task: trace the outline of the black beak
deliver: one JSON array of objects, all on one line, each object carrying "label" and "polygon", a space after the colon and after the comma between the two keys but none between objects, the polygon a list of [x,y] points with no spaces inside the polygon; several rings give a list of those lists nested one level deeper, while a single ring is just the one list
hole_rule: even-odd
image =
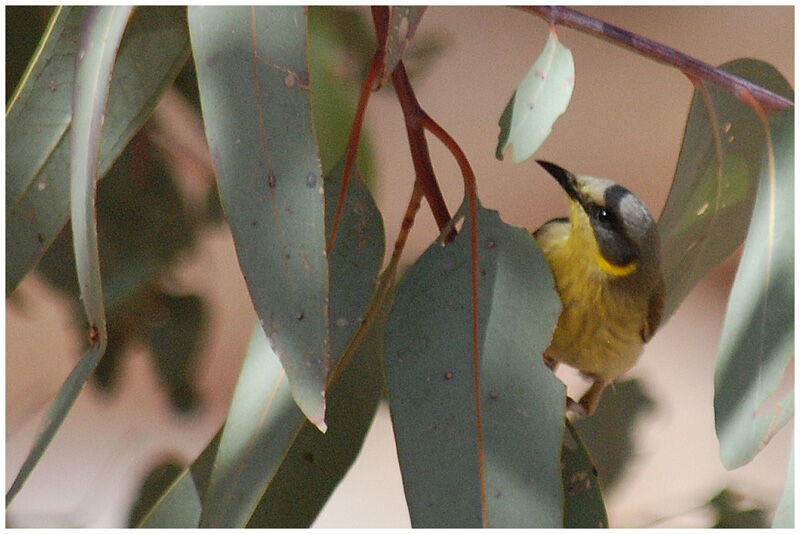
[{"label": "black beak", "polygon": [[575,175],[559,166],[549,162],[541,160],[534,160],[539,164],[552,176],[556,179],[569,196],[575,200],[580,201],[580,196],[577,187],[577,180]]}]

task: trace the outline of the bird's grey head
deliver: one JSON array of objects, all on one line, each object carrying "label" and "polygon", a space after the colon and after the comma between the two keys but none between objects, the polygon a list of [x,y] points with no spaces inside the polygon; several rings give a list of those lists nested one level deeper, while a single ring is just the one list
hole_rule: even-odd
[{"label": "bird's grey head", "polygon": [[646,206],[632,192],[610,180],[588,176],[578,176],[551,163],[537,160],[559,183],[569,196],[582,206],[590,221],[600,252],[606,261],[615,266],[637,265],[635,271],[641,272],[659,268],[659,243],[656,223]]}]

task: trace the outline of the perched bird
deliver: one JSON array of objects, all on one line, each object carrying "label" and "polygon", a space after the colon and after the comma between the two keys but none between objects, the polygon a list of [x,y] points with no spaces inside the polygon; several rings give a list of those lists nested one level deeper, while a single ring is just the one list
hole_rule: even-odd
[{"label": "perched bird", "polygon": [[533,233],[551,269],[562,307],[551,343],[544,353],[545,362],[554,370],[560,362],[575,368],[592,381],[591,387],[577,403],[568,397],[568,408],[582,415],[593,414],[605,387],[633,366],[660,323],[663,306],[664,284],[660,268],[658,232],[655,221],[645,205],[630,191],[608,179],[576,175],[552,163],[536,160],[558,182],[568,195],[570,213],[568,218],[557,218],[546,223]]}]

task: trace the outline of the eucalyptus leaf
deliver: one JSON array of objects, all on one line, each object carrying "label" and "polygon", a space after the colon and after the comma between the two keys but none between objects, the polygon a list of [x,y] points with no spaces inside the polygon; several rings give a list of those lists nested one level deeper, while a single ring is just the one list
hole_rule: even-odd
[{"label": "eucalyptus leaf", "polygon": [[[298,527],[309,526],[357,455],[375,412],[383,387],[380,359],[383,326],[389,304],[382,303],[383,312],[374,319],[366,338],[357,348],[351,346],[355,332],[363,326],[384,252],[383,224],[376,206],[366,187],[356,173],[348,190],[338,238],[330,256],[331,302],[331,345],[336,371],[331,378],[329,410],[330,431],[323,435],[313,427],[294,404],[281,365],[266,342],[262,329],[257,326],[231,405],[205,498],[201,526],[227,527],[260,526]],[[326,180],[328,207],[337,201],[343,166],[341,162]],[[346,350],[356,350],[347,362],[339,358]],[[333,210],[327,210],[329,227]]]},{"label": "eucalyptus leaf", "polygon": [[780,393],[780,383],[790,366],[794,351],[794,112],[788,109],[769,121],[768,147],[762,163],[754,208],[742,255],[727,307],[715,372],[714,391],[715,422],[723,465],[732,469],[747,463],[793,415],[794,392]]},{"label": "eucalyptus leaf", "polygon": [[325,242],[324,205],[321,169],[311,119],[308,70],[306,62],[306,13],[304,7],[218,7],[194,6],[189,9],[189,27],[208,142],[213,157],[221,201],[232,230],[240,265],[262,326],[287,373],[294,398],[302,411],[321,431],[325,431],[325,385],[329,368],[328,321],[328,267],[324,252]]},{"label": "eucalyptus leaf", "polygon": [[45,451],[104,352],[107,344],[107,334],[98,254],[95,203],[97,172],[104,115],[108,98],[111,77],[120,41],[132,11],[132,7],[97,7],[85,9],[81,23],[76,65],[70,151],[71,197],[70,202],[77,274],[81,295],[89,325],[89,347],[59,390],[46,415],[30,451],[6,496],[7,506],[21,488]]},{"label": "eucalyptus leaf", "polygon": [[[69,134],[72,117],[72,94],[80,20],[84,9],[80,7],[57,7],[39,46],[7,107],[6,135],[6,294],[11,293],[28,271],[35,266],[69,219]],[[118,53],[104,125],[98,174],[102,177],[154,108],[162,91],[172,82],[188,56],[188,35],[184,8],[146,6],[136,9],[129,22]]]},{"label": "eucalyptus leaf", "polygon": [[220,429],[190,467],[182,469],[179,474],[173,473],[174,477],[161,493],[156,497],[140,495],[140,499],[134,504],[134,508],[138,508],[136,521],[131,521],[131,525],[140,528],[198,528],[201,512],[201,501],[205,494],[222,433]]},{"label": "eucalyptus leaf", "polygon": [[141,486],[135,503],[128,516],[128,526],[134,526],[141,522],[147,512],[157,503],[159,498],[164,494],[181,475],[184,470],[179,464],[174,461],[165,461],[153,468],[144,481]]},{"label": "eucalyptus leaf", "polygon": [[331,387],[329,394],[330,429],[325,435],[319,434],[306,419],[247,524],[247,527],[270,528],[309,528],[358,455],[375,414],[384,386],[381,362],[385,324],[392,301],[390,296],[384,301],[368,332],[350,361]]},{"label": "eucalyptus leaf", "polygon": [[[747,231],[766,144],[764,126],[753,109],[733,95],[710,84],[705,84],[706,99],[701,91],[695,91],[689,113],[678,163],[668,198],[658,223],[661,245],[661,260],[666,290],[662,326],[701,278],[740,245]],[[792,98],[791,86],[771,65],[752,59],[740,59],[720,65],[722,69],[754,82],[781,95]]]},{"label": "eucalyptus leaf", "polygon": [[565,498],[564,523],[564,528],[608,528],[608,519],[599,483],[597,470],[585,445],[573,424],[567,421],[562,454],[562,477]]},{"label": "eucalyptus leaf", "polygon": [[[196,347],[203,331],[201,302],[196,297],[166,294],[157,283],[174,264],[175,260],[193,244],[197,228],[187,213],[175,183],[143,131],[135,136],[98,185],[97,208],[100,265],[103,276],[103,298],[106,309],[109,341],[105,354],[92,375],[95,385],[111,391],[119,374],[122,359],[131,343],[148,346],[163,381],[170,389],[175,406],[185,410],[194,407],[194,393],[191,376],[197,361]],[[49,248],[37,267],[37,271],[53,286],[67,295],[72,301],[76,326],[82,334],[88,327],[80,302],[75,268],[71,227],[67,224]]]},{"label": "eucalyptus leaf", "polygon": [[602,488],[607,491],[618,481],[636,454],[634,447],[634,432],[641,418],[653,410],[654,403],[637,379],[630,379],[615,383],[605,391],[593,416],[576,419],[574,426],[579,432],[597,467],[599,480]]},{"label": "eucalyptus leaf", "polygon": [[482,526],[555,527],[563,525],[563,490],[559,465],[564,427],[564,387],[542,362],[541,354],[550,339],[560,307],[548,266],[531,236],[523,230],[504,225],[495,211],[478,209],[478,323],[480,391],[476,393],[478,378],[474,375],[469,217],[462,214],[466,221],[453,243],[443,246],[443,235],[413,265],[399,286],[387,327],[385,367],[393,425],[407,503],[414,527],[478,527]]},{"label": "eucalyptus leaf", "polygon": [[514,146],[513,163],[519,163],[531,157],[549,135],[556,120],[566,109],[570,101],[575,81],[575,69],[571,52],[560,43],[554,31],[551,30],[543,51],[521,82],[504,110],[499,123],[501,128],[496,153],[496,158],[501,159],[509,145]]}]

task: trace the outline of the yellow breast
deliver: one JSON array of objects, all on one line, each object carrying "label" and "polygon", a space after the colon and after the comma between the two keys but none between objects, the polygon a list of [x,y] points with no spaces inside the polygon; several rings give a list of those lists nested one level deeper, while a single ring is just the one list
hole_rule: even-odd
[{"label": "yellow breast", "polygon": [[[635,266],[607,266],[598,251],[588,220],[584,229],[579,221],[575,228],[569,222],[551,223],[536,232],[536,238],[550,266],[562,304],[562,310],[550,345],[545,352],[545,356],[573,367],[588,375],[610,381],[629,370],[635,363],[643,349],[641,334],[647,303],[632,297],[614,279],[631,273]],[[571,213],[573,221],[583,214]]]}]

